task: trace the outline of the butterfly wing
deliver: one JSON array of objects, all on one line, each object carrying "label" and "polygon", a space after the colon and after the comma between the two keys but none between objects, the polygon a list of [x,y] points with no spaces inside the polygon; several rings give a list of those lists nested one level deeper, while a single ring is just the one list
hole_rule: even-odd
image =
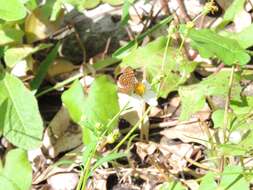
[{"label": "butterfly wing", "polygon": [[135,74],[132,68],[130,67],[128,67],[124,69],[122,74],[120,76],[118,80],[118,84],[117,82],[119,89],[119,91],[125,93],[129,93],[133,92],[135,84],[136,84],[137,80],[135,76]]}]

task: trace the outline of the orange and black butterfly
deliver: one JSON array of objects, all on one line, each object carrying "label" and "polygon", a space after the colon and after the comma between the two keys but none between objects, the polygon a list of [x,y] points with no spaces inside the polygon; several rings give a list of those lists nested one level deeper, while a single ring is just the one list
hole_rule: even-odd
[{"label": "orange and black butterfly", "polygon": [[126,67],[121,74],[118,79],[117,85],[118,83],[119,91],[121,92],[129,94],[129,93],[133,92],[133,91],[135,87],[135,86],[138,82],[137,78],[136,78],[134,70],[130,67]]}]

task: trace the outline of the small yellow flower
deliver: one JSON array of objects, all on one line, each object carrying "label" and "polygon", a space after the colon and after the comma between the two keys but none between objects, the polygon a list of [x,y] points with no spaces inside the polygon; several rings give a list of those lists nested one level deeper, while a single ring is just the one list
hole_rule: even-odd
[{"label": "small yellow flower", "polygon": [[146,88],[144,84],[140,82],[138,82],[135,86],[134,92],[140,96],[144,96],[143,95],[145,92]]}]

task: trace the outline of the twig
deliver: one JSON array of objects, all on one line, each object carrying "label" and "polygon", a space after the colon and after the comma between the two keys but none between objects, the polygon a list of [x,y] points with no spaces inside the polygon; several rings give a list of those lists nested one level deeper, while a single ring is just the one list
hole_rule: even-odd
[{"label": "twig", "polygon": [[171,14],[168,6],[168,0],[160,0],[160,2],[162,9],[166,15],[170,15]]},{"label": "twig", "polygon": [[102,59],[104,59],[106,54],[107,54],[111,43],[111,37],[107,39],[106,45],[103,53],[102,54]]},{"label": "twig", "polygon": [[187,13],[183,0],[177,0],[178,5],[183,19],[187,22],[190,22],[191,20],[191,19]]}]

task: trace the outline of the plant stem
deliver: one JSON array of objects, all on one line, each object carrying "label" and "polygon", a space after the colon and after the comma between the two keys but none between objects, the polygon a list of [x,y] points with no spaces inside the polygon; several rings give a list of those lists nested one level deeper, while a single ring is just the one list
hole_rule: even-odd
[{"label": "plant stem", "polygon": [[228,116],[229,108],[230,103],[231,95],[233,80],[234,76],[235,67],[233,64],[232,69],[230,76],[228,87],[228,93],[226,98],[225,107],[224,115],[223,130],[224,140],[224,144],[226,141],[226,133],[228,125],[228,118],[229,120]]},{"label": "plant stem", "polygon": [[56,90],[63,87],[68,84],[76,80],[77,79],[81,78],[83,75],[82,73],[78,73],[78,74],[71,77],[65,80],[54,85],[54,86],[44,90],[40,92],[36,95],[37,98],[45,94],[54,90]]},{"label": "plant stem", "polygon": [[117,151],[120,146],[125,143],[125,142],[138,127],[147,115],[149,112],[151,108],[152,107],[148,107],[147,109],[140,120],[136,123],[133,127],[127,134],[116,146],[112,151],[113,152]]}]

